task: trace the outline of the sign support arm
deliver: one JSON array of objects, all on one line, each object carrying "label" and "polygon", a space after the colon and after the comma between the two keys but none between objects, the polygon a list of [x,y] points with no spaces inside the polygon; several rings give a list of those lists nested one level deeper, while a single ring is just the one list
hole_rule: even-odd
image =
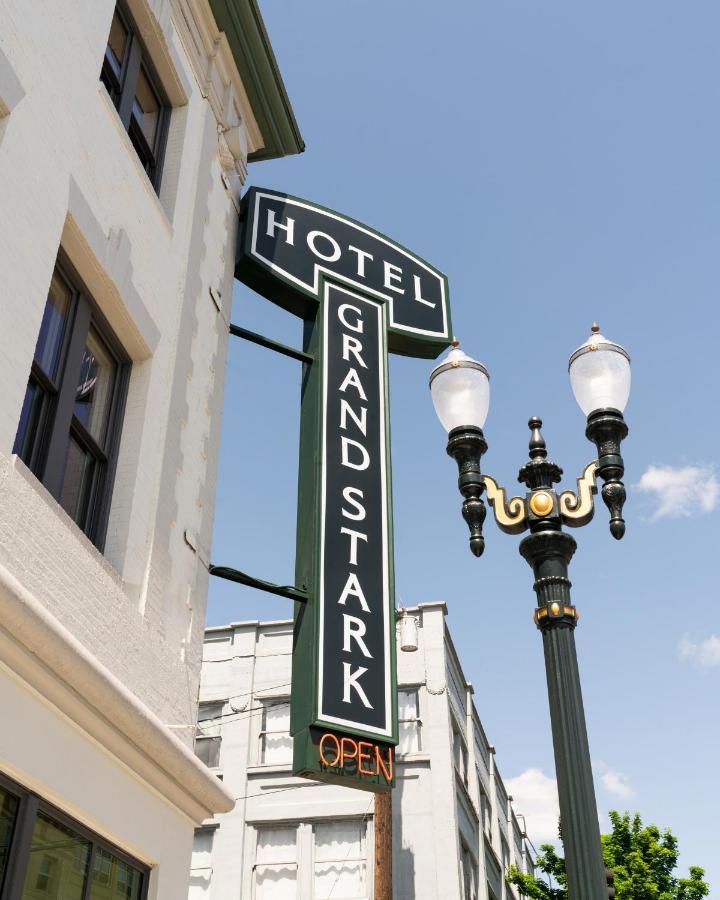
[{"label": "sign support arm", "polygon": [[239,337],[281,354],[305,363],[311,363],[315,360],[312,355],[280,343],[254,332],[231,323],[228,329],[232,335]]},{"label": "sign support arm", "polygon": [[208,568],[209,574],[290,599],[302,603],[307,603],[308,599],[307,592],[292,586],[283,586],[256,578],[234,568],[215,565],[211,563]]}]

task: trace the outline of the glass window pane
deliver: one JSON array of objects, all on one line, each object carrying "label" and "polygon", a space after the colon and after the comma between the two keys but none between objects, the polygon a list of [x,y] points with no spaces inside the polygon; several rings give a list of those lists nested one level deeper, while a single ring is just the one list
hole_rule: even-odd
[{"label": "glass window pane", "polygon": [[[114,862],[116,869],[114,900],[119,897],[125,900],[140,900],[142,884],[142,875],[138,870],[126,863],[114,858]],[[91,895],[91,900],[96,900],[96,896],[94,892]],[[97,900],[104,900],[104,896],[99,894]]]},{"label": "glass window pane", "polygon": [[198,721],[197,734],[202,736],[211,737],[218,737],[221,733],[223,704],[203,704],[198,705]]},{"label": "glass window pane", "polygon": [[60,499],[60,504],[81,528],[86,520],[91,492],[95,463],[93,457],[71,436],[69,444],[66,466]]},{"label": "glass window pane", "polygon": [[297,827],[264,828],[260,828],[258,832],[256,855],[256,863],[296,862],[296,845]]},{"label": "glass window pane", "polygon": [[126,50],[128,34],[126,29],[116,11],[113,16],[108,41],[108,50],[107,57],[118,75],[119,74]]},{"label": "glass window pane", "polygon": [[278,828],[262,828],[258,830],[256,850],[255,883],[255,900],[296,900],[297,894],[296,882],[297,876],[297,852],[296,845],[297,827],[280,827]]},{"label": "glass window pane", "polygon": [[314,835],[315,857],[316,861],[358,859],[364,857],[364,823],[356,820],[324,822],[314,825]]},{"label": "glass window pane", "polygon": [[195,754],[206,766],[214,768],[219,766],[221,739],[220,737],[197,737],[195,743]]},{"label": "glass window pane", "polygon": [[399,743],[396,751],[400,754],[418,752],[420,748],[419,743],[419,730],[417,722],[399,722]]},{"label": "glass window pane", "polygon": [[418,692],[415,690],[411,691],[398,691],[398,716],[400,720],[414,719],[418,717]]},{"label": "glass window pane", "polygon": [[46,394],[37,382],[31,377],[27,387],[13,450],[26,464],[30,465],[37,443],[41,435],[41,424],[43,405]]},{"label": "glass window pane", "polygon": [[160,103],[145,70],[141,67],[138,78],[132,112],[145,138],[150,149],[154,150],[160,111]]},{"label": "glass window pane", "polygon": [[287,734],[280,733],[276,734],[271,733],[263,735],[262,751],[262,762],[265,764],[276,764],[278,765],[292,762],[293,754],[293,745],[292,738]]},{"label": "glass window pane", "polygon": [[296,900],[297,896],[296,882],[297,878],[297,867],[293,864],[286,865],[257,865],[255,871],[255,900]]},{"label": "glass window pane", "polygon": [[82,900],[90,852],[90,843],[72,830],[41,812],[37,816],[34,827],[24,888],[21,896],[23,900]]},{"label": "glass window pane", "polygon": [[272,732],[289,732],[290,722],[290,708],[289,703],[285,702],[270,705],[265,708],[265,730]]},{"label": "glass window pane", "polygon": [[347,862],[315,864],[315,868],[313,897],[317,900],[351,900],[363,900],[368,897],[366,881],[366,865],[362,862]]},{"label": "glass window pane", "polygon": [[2,888],[3,880],[5,871],[19,802],[18,798],[6,791],[4,788],[0,787],[0,891]]},{"label": "glass window pane", "polygon": [[212,845],[214,830],[210,828],[198,828],[195,832],[192,857],[190,864],[190,885],[187,900],[206,900],[210,895],[210,882],[212,878]]},{"label": "glass window pane", "polygon": [[214,833],[213,829],[204,828],[195,830],[194,837],[191,865],[191,870],[209,868],[211,864],[212,852],[212,848]]},{"label": "glass window pane", "polygon": [[57,271],[53,274],[49,293],[42,320],[34,356],[40,367],[51,380],[55,382],[59,364],[63,340],[68,319],[72,296],[70,289],[60,277]]},{"label": "glass window pane", "polygon": [[104,445],[106,426],[111,404],[113,386],[117,367],[111,355],[95,329],[90,327],[81,365],[76,394],[74,413],[101,446]]}]

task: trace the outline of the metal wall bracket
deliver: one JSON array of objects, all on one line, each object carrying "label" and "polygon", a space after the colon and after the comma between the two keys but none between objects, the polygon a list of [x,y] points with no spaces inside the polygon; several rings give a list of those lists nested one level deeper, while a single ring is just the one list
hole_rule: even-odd
[{"label": "metal wall bracket", "polygon": [[256,578],[234,568],[215,565],[211,563],[208,568],[209,574],[290,599],[302,603],[307,603],[309,599],[308,593],[304,590],[291,586],[283,586]]},{"label": "metal wall bracket", "polygon": [[228,329],[232,335],[237,336],[281,354],[305,363],[311,363],[315,360],[312,355],[280,343],[254,332],[231,323]]}]

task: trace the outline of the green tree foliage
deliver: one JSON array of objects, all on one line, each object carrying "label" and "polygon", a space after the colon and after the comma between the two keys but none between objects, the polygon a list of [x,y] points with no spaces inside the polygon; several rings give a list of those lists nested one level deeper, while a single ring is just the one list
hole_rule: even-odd
[{"label": "green tree foliage", "polygon": [[[690,866],[688,878],[679,878],[674,874],[678,857],[677,840],[668,828],[662,832],[654,825],[644,826],[639,815],[621,814],[611,810],[612,833],[601,836],[606,867],[613,870],[616,900],[701,900],[709,894],[709,885],[703,880],[704,869]],[[507,880],[519,888],[522,894],[533,900],[567,900],[567,886],[564,861],[551,845],[542,845],[537,861],[538,869],[551,879],[552,887],[538,878],[523,873],[513,866],[507,874]]]}]

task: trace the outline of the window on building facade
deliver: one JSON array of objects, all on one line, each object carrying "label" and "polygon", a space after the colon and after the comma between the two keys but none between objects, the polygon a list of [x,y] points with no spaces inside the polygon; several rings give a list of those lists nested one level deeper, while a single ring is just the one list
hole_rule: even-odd
[{"label": "window on building facade", "polygon": [[479,770],[477,770],[477,775],[479,796],[480,816],[482,830],[490,837],[491,832],[491,810],[489,797],[484,787]]},{"label": "window on building facade", "polygon": [[254,871],[255,883],[255,900],[296,900],[297,896],[298,855],[297,848],[297,840],[298,826],[267,827],[258,830]]},{"label": "window on building facade", "polygon": [[478,900],[477,885],[478,881],[477,870],[477,864],[470,851],[463,841],[461,841],[461,867],[463,882],[463,900]]},{"label": "window on building facade", "polygon": [[288,700],[277,701],[263,705],[260,739],[260,763],[280,765],[292,763],[292,739],[289,733],[290,723],[290,705]]},{"label": "window on building facade", "polygon": [[452,730],[454,767],[464,784],[467,785],[468,780],[467,767],[467,751],[464,740],[457,725],[453,721]]},{"label": "window on building facade", "polygon": [[367,825],[364,819],[345,819],[331,821],[286,823],[258,828],[255,861],[253,869],[254,900],[332,900],[369,900],[367,834]]},{"label": "window on building facade", "polygon": [[6,789],[0,783],[0,892],[2,887],[9,854],[9,850],[18,810],[19,798]]},{"label": "window on building facade", "polygon": [[506,840],[501,833],[500,839],[501,841],[501,859],[503,872],[507,872],[510,865],[510,852],[508,844]]},{"label": "window on building facade", "polygon": [[65,264],[59,261],[54,271],[41,324],[13,450],[29,467],[71,517],[97,546],[103,545],[113,481],[115,456],[119,442],[129,366],[127,358],[92,302]]},{"label": "window on building facade", "polygon": [[217,768],[219,764],[221,741],[221,728],[223,708],[224,704],[220,702],[200,703],[198,709],[198,721],[195,740],[195,752],[199,759],[211,768]]},{"label": "window on building facade", "polygon": [[[0,777],[0,892],[7,888],[12,896],[24,900],[119,900],[144,900],[147,894],[148,870],[39,798]],[[6,879],[11,867],[14,873],[12,885],[5,884]]]},{"label": "window on building facade", "polygon": [[351,898],[361,900],[368,897],[367,856],[365,822],[360,820],[347,820],[325,823],[318,823],[313,826],[314,863],[313,882],[313,899],[322,900],[329,898]]},{"label": "window on building facade", "polygon": [[123,3],[118,3],[114,12],[100,76],[117,110],[124,128],[128,134],[142,165],[156,190],[159,186],[170,107],[166,100],[159,82],[154,73],[150,58]]},{"label": "window on building facade", "polygon": [[191,862],[190,883],[189,887],[188,900],[200,900],[209,896],[212,872],[211,860],[213,839],[216,828],[212,827],[202,827],[195,830]]},{"label": "window on building facade", "polygon": [[418,752],[421,748],[421,721],[419,715],[419,693],[417,689],[410,690],[399,690],[398,698],[399,744],[397,750],[399,754]]}]

